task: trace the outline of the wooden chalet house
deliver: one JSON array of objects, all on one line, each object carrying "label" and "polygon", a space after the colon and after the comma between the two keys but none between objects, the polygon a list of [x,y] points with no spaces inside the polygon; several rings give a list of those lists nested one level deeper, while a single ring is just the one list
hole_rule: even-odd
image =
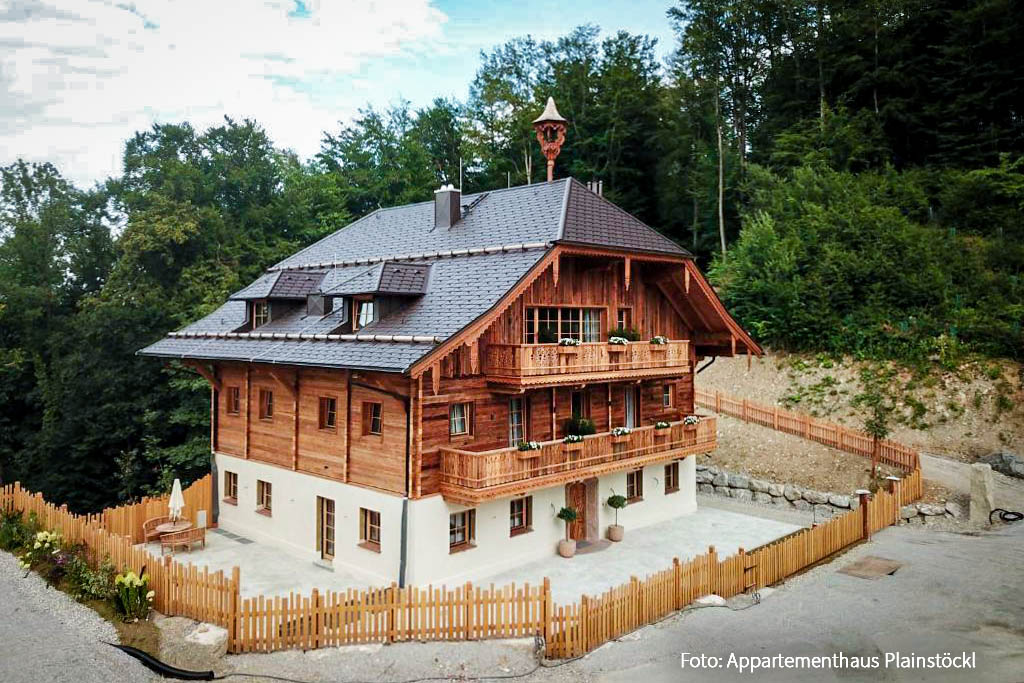
[{"label": "wooden chalet house", "polygon": [[[688,252],[572,178],[463,196],[449,185],[435,192],[435,201],[377,210],[275,265],[210,315],[140,351],[142,355],[182,359],[212,384],[211,440],[221,528],[347,569],[372,582],[426,583],[469,579],[553,554],[566,529],[555,513],[568,504],[581,513],[570,534],[579,541],[600,539],[613,518],[606,498],[617,493],[630,499],[620,518],[631,529],[696,511],[694,457],[716,448],[716,421],[711,415],[690,426],[682,418],[694,414],[694,370],[703,357],[761,352],[724,308]],[[562,443],[567,432],[585,430],[588,419],[595,431],[580,443]],[[637,331],[637,342],[609,344],[617,328]]]}]

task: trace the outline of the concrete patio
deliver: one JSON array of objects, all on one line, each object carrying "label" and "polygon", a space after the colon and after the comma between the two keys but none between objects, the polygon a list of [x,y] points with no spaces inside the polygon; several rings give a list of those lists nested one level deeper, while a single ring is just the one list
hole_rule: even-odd
[{"label": "concrete patio", "polygon": [[[713,544],[721,558],[731,555],[740,547],[750,550],[811,524],[798,515],[781,515],[768,508],[717,501],[701,495],[697,513],[637,529],[627,529],[624,540],[568,559],[558,558],[553,547],[551,557],[525,564],[514,570],[471,578],[477,584],[540,583],[545,576],[550,577],[554,601],[564,603],[576,600],[581,593],[596,595],[611,587],[669,566],[674,556],[684,560],[705,552]],[[294,556],[275,546],[258,543],[218,529],[207,532],[206,548],[174,554],[177,560],[228,572],[236,565],[241,569],[242,597],[285,595],[294,592],[308,594],[314,587],[322,591],[369,587],[366,582],[339,566],[334,571]],[[159,556],[159,545],[150,544],[149,550]]]}]

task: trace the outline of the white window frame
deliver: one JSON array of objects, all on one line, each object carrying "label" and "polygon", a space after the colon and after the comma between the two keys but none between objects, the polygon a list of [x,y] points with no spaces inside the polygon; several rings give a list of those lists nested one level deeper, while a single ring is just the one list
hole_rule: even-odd
[{"label": "white window frame", "polygon": [[526,412],[524,399],[521,397],[514,397],[509,399],[509,445],[514,447],[520,443],[526,441],[528,434],[526,422]]}]

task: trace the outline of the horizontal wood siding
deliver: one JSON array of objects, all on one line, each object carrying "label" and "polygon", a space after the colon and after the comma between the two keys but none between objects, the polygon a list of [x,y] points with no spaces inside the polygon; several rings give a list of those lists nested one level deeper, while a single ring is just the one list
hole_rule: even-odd
[{"label": "horizontal wood siding", "polygon": [[[405,401],[382,391],[353,384],[351,392],[351,418],[349,423],[352,427],[348,474],[350,482],[402,494],[405,487],[406,446],[407,423]],[[370,403],[380,403],[382,410],[382,434],[364,434],[364,422],[370,419],[363,411]],[[363,377],[363,382],[379,379]],[[382,387],[391,385],[386,382],[378,382]]]},{"label": "horizontal wood siding", "polygon": [[[348,426],[346,418],[346,373],[341,370],[313,369],[302,369],[300,373],[298,470],[304,471],[343,481],[345,477],[345,448]],[[337,406],[336,429],[320,429],[320,398],[334,398]]]},{"label": "horizontal wood siding", "polygon": [[[217,450],[224,453],[241,457],[245,456],[245,423],[247,406],[246,387],[246,369],[244,365],[231,364],[219,366],[217,371],[221,384],[221,388],[217,408]],[[240,407],[238,414],[231,414],[227,413],[229,389],[237,386],[240,399],[239,403]]]},{"label": "horizontal wood siding", "polygon": [[[279,382],[271,375],[271,371],[258,364],[252,364],[251,369],[251,399],[248,407],[250,418],[250,447],[249,457],[254,460],[291,468],[294,460],[293,451],[294,425],[293,397],[288,388],[295,385],[296,369],[278,368],[272,370],[285,384]],[[273,391],[274,406],[272,419],[260,419],[259,395],[261,390]]]}]

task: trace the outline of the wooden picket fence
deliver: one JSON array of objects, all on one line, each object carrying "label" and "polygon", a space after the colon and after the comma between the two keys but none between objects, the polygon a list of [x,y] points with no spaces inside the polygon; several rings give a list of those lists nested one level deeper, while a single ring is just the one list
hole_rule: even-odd
[{"label": "wooden picket fence", "polygon": [[[719,391],[710,391],[697,388],[695,392],[695,401],[698,405],[712,409],[717,412],[814,441],[836,449],[870,458],[874,449],[873,438],[864,432],[814,418],[810,416],[754,401],[728,396]],[[911,472],[919,468],[918,450],[887,439],[878,441],[878,457],[880,462]]]},{"label": "wooden picket fence", "polygon": [[[901,507],[921,497],[922,483],[916,450],[886,441],[880,459],[904,470],[908,474],[848,513],[756,549],[719,559],[714,548],[685,562],[674,559],[671,566],[640,579],[636,577],[595,597],[586,595],[567,605],[554,605],[548,578],[538,585],[431,587],[391,587],[241,599],[239,567],[226,574],[155,556],[139,545],[143,520],[166,513],[166,498],[153,498],[90,515],[75,515],[14,484],[0,488],[0,509],[36,514],[44,528],[58,530],[69,542],[84,544],[95,563],[108,556],[119,570],[147,568],[156,597],[154,607],[163,614],[189,617],[226,627],[231,652],[267,652],[294,648],[309,649],[349,644],[425,640],[456,640],[543,636],[549,658],[580,656],[607,642],[682,609],[701,596],[714,593],[726,598],[774,584],[898,521]],[[866,457],[871,456],[871,439],[859,432],[794,413],[698,389],[698,402],[716,410]],[[212,484],[208,475],[185,490],[187,515],[211,508]]]}]

